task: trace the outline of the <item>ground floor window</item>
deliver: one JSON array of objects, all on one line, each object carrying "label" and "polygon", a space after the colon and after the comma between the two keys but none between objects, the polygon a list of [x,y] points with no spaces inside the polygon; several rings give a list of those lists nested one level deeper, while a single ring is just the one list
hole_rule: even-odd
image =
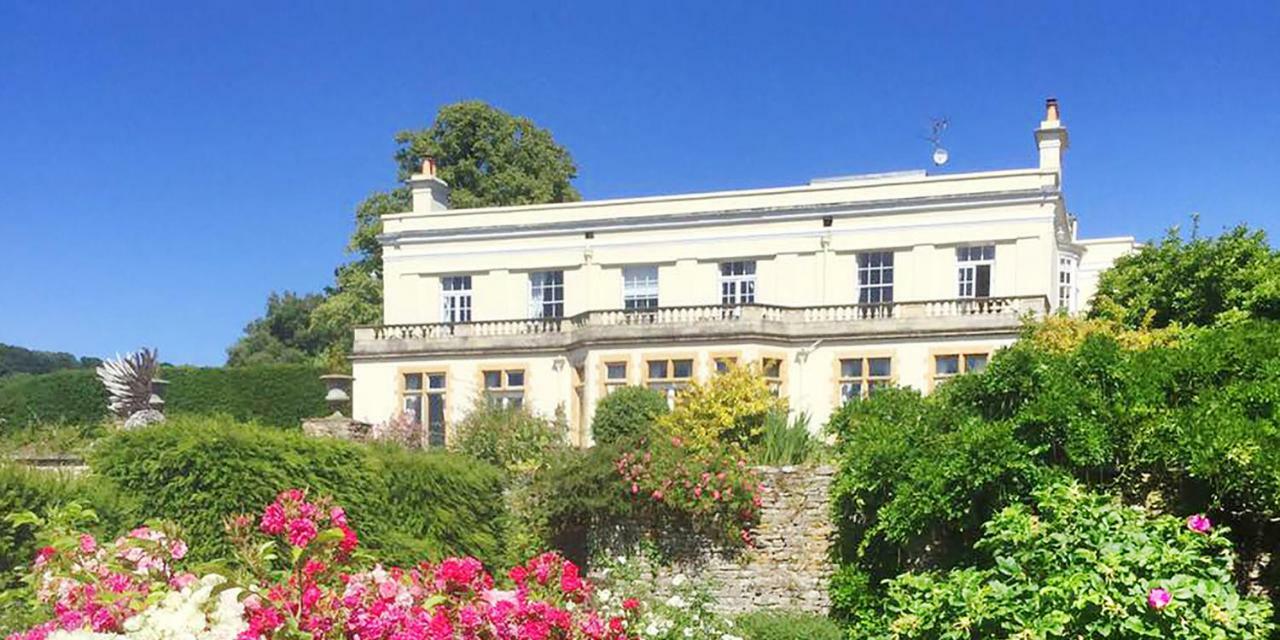
[{"label": "ground floor window", "polygon": [[939,354],[934,356],[933,371],[933,381],[935,385],[946,380],[964,373],[981,371],[986,367],[989,357],[989,353],[985,352],[961,353]]},{"label": "ground floor window", "polygon": [[625,361],[604,362],[604,386],[606,395],[628,384],[628,363]]},{"label": "ground floor window", "polygon": [[402,410],[417,423],[424,426],[430,447],[443,447],[445,443],[446,425],[445,420],[446,398],[446,374],[442,372],[426,373],[415,372],[403,374]]},{"label": "ground floor window", "polygon": [[776,397],[780,395],[783,383],[783,360],[780,358],[773,358],[767,357],[761,359],[761,373],[770,389]]},{"label": "ground floor window", "polygon": [[667,397],[668,403],[673,405],[676,392],[686,387],[692,382],[693,374],[693,360],[678,358],[661,358],[646,360],[646,386],[663,392]]},{"label": "ground floor window", "polygon": [[523,406],[525,383],[525,371],[521,369],[495,369],[483,371],[484,392],[487,401],[503,408],[519,408]]},{"label": "ground floor window", "polygon": [[727,355],[721,355],[719,356],[713,356],[712,359],[714,369],[717,374],[726,372],[730,369],[737,365],[738,360],[737,356]]},{"label": "ground floor window", "polygon": [[892,359],[888,357],[858,357],[840,359],[839,389],[842,402],[858,399],[864,399],[878,390],[890,386],[892,379]]}]

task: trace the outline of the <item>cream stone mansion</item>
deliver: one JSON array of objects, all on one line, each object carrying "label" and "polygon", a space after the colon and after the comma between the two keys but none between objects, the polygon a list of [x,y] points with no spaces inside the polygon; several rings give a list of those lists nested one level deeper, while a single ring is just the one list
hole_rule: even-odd
[{"label": "cream stone mansion", "polygon": [[1099,272],[1135,246],[1132,237],[1080,240],[1062,189],[1062,162],[1069,140],[1053,99],[1034,133],[1039,164],[1027,169],[936,175],[920,171],[816,180],[801,186],[538,205],[450,210],[448,189],[429,160],[411,180],[413,211],[383,217],[385,325],[356,328],[353,357],[354,418],[375,424],[406,410],[425,424],[433,445],[446,442],[452,426],[480,401],[510,402],[547,416],[563,411],[574,444],[591,443],[590,420],[598,401],[621,385],[643,385],[672,392],[733,363],[755,364],[796,410],[808,412],[816,428],[840,405],[891,383],[929,391],[949,377],[982,368],[995,350],[1015,340],[1024,317],[1078,311],[1092,298]]}]

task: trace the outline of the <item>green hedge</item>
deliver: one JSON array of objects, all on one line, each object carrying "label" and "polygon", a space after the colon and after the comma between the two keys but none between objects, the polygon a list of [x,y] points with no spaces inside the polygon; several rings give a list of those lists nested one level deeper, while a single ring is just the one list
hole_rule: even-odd
[{"label": "green hedge", "polygon": [[40,375],[20,376],[0,383],[0,429],[5,431],[41,423],[58,423],[87,424],[102,420],[107,414],[107,392],[97,379],[93,370],[66,370]]},{"label": "green hedge", "polygon": [[226,414],[243,421],[256,421],[269,426],[298,427],[303,419],[324,415],[326,411],[324,385],[319,378],[324,370],[309,365],[295,364],[280,364],[248,367],[207,368],[173,367],[162,369],[161,376],[170,382],[166,398],[167,411],[173,413]]},{"label": "green hedge", "polygon": [[401,563],[455,554],[469,554],[491,562],[499,559],[499,543],[505,519],[502,473],[488,465],[452,454],[405,452],[328,439],[310,438],[298,433],[238,423],[227,417],[178,417],[155,427],[119,433],[98,443],[89,455],[93,471],[114,483],[122,494],[140,498],[142,516],[175,520],[186,530],[194,558],[206,561],[228,553],[221,520],[228,514],[259,510],[283,489],[300,486],[318,495],[329,495],[346,508],[364,546],[380,559]]},{"label": "green hedge", "polygon": [[824,616],[794,612],[762,610],[739,616],[735,619],[735,634],[746,640],[841,640],[844,636],[844,632],[838,624]]},{"label": "green hedge", "polygon": [[[307,365],[284,364],[223,368],[165,367],[160,376],[170,381],[166,399],[166,411],[171,414],[190,413],[206,414],[219,413],[272,426],[298,427],[303,419],[326,414],[324,385],[319,379],[323,369]],[[90,424],[107,418],[107,395],[92,369],[60,371],[48,374],[19,377],[0,383],[0,431],[46,423]]]}]

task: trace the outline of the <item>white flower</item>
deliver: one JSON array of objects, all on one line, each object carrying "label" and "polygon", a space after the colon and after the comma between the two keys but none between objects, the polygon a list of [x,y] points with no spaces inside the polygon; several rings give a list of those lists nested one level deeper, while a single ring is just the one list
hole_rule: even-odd
[{"label": "white flower", "polygon": [[684,585],[687,580],[686,576],[682,573],[677,574],[672,578],[671,583],[674,587],[680,587]]},{"label": "white flower", "polygon": [[678,609],[684,609],[688,607],[688,602],[683,599],[679,594],[675,594],[666,600],[665,605]]}]

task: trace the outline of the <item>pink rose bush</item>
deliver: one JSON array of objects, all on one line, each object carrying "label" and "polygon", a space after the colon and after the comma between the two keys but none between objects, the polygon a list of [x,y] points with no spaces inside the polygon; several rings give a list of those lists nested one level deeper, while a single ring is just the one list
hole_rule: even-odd
[{"label": "pink rose bush", "polygon": [[762,499],[763,486],[756,471],[748,466],[744,459],[729,454],[727,449],[716,451],[692,451],[678,437],[666,441],[655,443],[647,450],[626,453],[617,460],[615,465],[626,493],[646,511],[686,513],[697,526],[726,542],[751,545],[751,529],[757,522]]},{"label": "pink rose bush", "polygon": [[199,579],[172,566],[186,555],[186,544],[168,526],[140,528],[106,546],[87,536],[60,536],[64,544],[41,549],[32,566],[39,602],[48,608],[50,620],[29,630],[9,636],[9,640],[61,640],[58,632],[95,633],[94,638],[146,638],[195,637],[234,640],[279,640],[299,638],[321,640],[634,640],[638,606],[606,618],[594,606],[592,585],[581,576],[577,565],[549,552],[507,572],[503,589],[475,558],[449,558],[408,568],[357,565],[359,539],[342,509],[326,499],[311,500],[301,490],[287,490],[256,515],[242,514],[226,519],[227,530],[237,550],[238,575],[227,578],[212,575]]}]

